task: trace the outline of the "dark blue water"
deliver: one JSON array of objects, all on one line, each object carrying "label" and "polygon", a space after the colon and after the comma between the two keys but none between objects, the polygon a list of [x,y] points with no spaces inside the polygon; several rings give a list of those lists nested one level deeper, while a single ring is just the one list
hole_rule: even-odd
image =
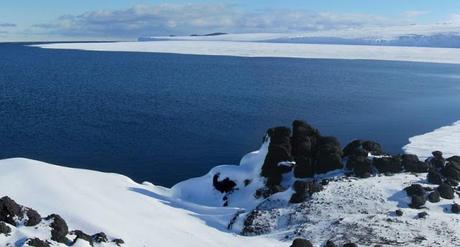
[{"label": "dark blue water", "polygon": [[148,180],[154,183],[169,186],[183,179],[204,174],[210,167],[225,163],[237,163],[242,155],[258,148],[266,129],[273,126],[290,124],[292,119],[304,119],[315,125],[325,134],[338,136],[344,144],[354,138],[373,139],[381,143],[387,151],[397,153],[411,136],[427,132],[460,119],[460,65],[399,62],[327,60],[275,58],[249,58],[115,52],[94,52],[38,49],[18,44],[0,44],[0,158],[25,157],[58,164],[121,173],[140,181]]}]

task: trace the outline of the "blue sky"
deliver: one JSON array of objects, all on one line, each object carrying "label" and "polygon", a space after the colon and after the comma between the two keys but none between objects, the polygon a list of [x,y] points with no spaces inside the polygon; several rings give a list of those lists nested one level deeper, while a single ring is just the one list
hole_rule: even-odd
[{"label": "blue sky", "polygon": [[90,39],[133,39],[141,35],[182,34],[211,31],[242,32],[308,31],[371,25],[424,24],[450,21],[459,17],[460,11],[460,1],[456,0],[348,0],[330,0],[320,1],[298,0],[246,0],[224,1],[203,1],[191,0],[187,1],[119,0],[2,0],[0,4],[0,40],[50,40],[63,39],[67,40]]}]

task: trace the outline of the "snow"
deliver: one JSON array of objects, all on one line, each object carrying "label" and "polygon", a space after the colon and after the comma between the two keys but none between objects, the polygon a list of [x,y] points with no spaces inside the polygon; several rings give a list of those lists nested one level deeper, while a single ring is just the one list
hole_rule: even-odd
[{"label": "snow", "polygon": [[431,156],[431,152],[439,150],[443,152],[445,157],[450,157],[456,155],[460,155],[460,121],[458,121],[449,126],[445,126],[428,133],[416,136],[409,138],[409,144],[405,145],[403,149],[406,153],[415,154],[423,158],[427,158]]},{"label": "snow", "polygon": [[[27,159],[17,158],[0,161],[0,196],[9,196],[20,204],[37,210],[43,217],[52,213],[57,213],[65,219],[70,229],[79,229],[91,234],[102,231],[115,238],[122,238],[128,247],[157,246],[190,246],[194,247],[217,246],[287,246],[286,242],[282,243],[274,239],[262,237],[250,238],[223,231],[208,225],[217,226],[221,218],[231,218],[237,209],[208,207],[182,201],[170,196],[171,190],[148,183],[139,184],[124,176],[87,170],[67,168]],[[21,239],[28,235],[30,230],[26,227],[22,227],[18,233],[11,237]],[[8,239],[0,236],[0,245],[5,244]]]},{"label": "snow", "polygon": [[253,42],[213,41],[152,41],[148,42],[120,42],[98,43],[61,43],[33,45],[38,47],[50,49],[71,49],[93,51],[146,52],[203,55],[238,56],[243,57],[275,57],[298,58],[339,59],[357,59],[372,60],[405,61],[460,64],[460,49],[452,48],[438,48],[404,47],[372,46],[354,45],[330,45],[275,43]]}]

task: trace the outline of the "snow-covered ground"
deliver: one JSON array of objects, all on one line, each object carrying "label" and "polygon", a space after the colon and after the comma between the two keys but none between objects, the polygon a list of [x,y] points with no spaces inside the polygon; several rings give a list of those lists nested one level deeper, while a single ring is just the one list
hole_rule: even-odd
[{"label": "snow-covered ground", "polygon": [[[236,209],[230,208],[200,206],[172,197],[169,189],[164,188],[147,183],[139,184],[124,176],[87,170],[67,168],[26,159],[9,159],[0,161],[0,197],[9,196],[18,203],[36,210],[44,216],[53,213],[61,215],[67,222],[70,229],[79,229],[91,234],[103,231],[110,236],[123,239],[128,247],[161,246],[191,246],[195,247],[218,246],[234,247],[239,246],[249,246],[280,247],[289,245],[272,238],[260,237],[255,238],[245,237],[222,230],[221,223],[229,221]],[[20,239],[36,233],[27,227],[22,227],[11,237]],[[12,240],[0,234],[0,246],[4,246]]]},{"label": "snow-covered ground", "polygon": [[441,151],[448,157],[455,155],[460,155],[460,121],[458,121],[449,126],[445,126],[428,133],[412,137],[409,140],[409,144],[403,147],[403,150],[408,153],[416,154],[423,158],[426,158],[430,156],[432,151],[437,150]]},{"label": "snow-covered ground", "polygon": [[306,44],[273,43],[253,42],[213,41],[151,41],[149,42],[123,42],[101,43],[66,43],[46,44],[34,45],[38,47],[52,49],[70,49],[94,51],[113,51],[136,52],[170,53],[181,54],[206,55],[236,56],[247,57],[271,57],[304,58],[341,59],[353,59],[376,60],[427,62],[460,64],[460,49],[452,48],[437,48],[403,47],[371,46],[347,45],[328,45]]}]

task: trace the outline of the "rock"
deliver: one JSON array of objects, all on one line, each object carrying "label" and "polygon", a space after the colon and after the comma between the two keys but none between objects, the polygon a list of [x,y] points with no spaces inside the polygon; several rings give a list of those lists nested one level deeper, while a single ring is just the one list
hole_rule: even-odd
[{"label": "rock", "polygon": [[412,208],[417,209],[418,209],[422,208],[425,203],[426,203],[426,199],[422,196],[414,195],[411,198],[411,202],[409,206]]},{"label": "rock", "polygon": [[215,189],[222,193],[227,193],[234,190],[234,188],[236,185],[236,183],[228,178],[228,177],[219,182],[219,179],[220,173],[218,173],[213,176],[213,185]]},{"label": "rock", "polygon": [[124,240],[120,239],[115,239],[111,241],[113,242],[118,246],[120,246],[125,243]]},{"label": "rock", "polygon": [[447,199],[454,199],[454,191],[451,186],[445,183],[444,183],[439,186],[438,186],[437,190],[442,198]]},{"label": "rock", "polygon": [[89,242],[90,245],[93,246],[93,241],[92,236],[89,235],[80,230],[75,230],[71,232],[71,234],[76,236],[74,240],[73,241],[72,245],[76,244],[76,242],[80,239]]},{"label": "rock", "polygon": [[354,243],[347,243],[342,246],[344,247],[358,247],[358,245]]},{"label": "rock", "polygon": [[25,222],[25,226],[35,226],[39,224],[41,222],[42,218],[40,214],[36,211],[30,208],[26,208],[27,221]]},{"label": "rock", "polygon": [[49,243],[44,241],[37,238],[32,238],[34,239],[27,239],[25,243],[29,246],[38,247],[50,247]]},{"label": "rock", "polygon": [[406,154],[402,155],[402,165],[407,172],[411,172],[418,173],[428,172],[429,168],[429,166],[427,163],[420,161],[418,157],[415,155],[409,154]]},{"label": "rock", "polygon": [[2,221],[12,225],[17,226],[17,221],[23,218],[24,214],[22,208],[22,207],[9,197],[5,196],[5,197],[0,198],[0,221]]},{"label": "rock", "polygon": [[258,199],[259,198],[267,198],[272,195],[279,192],[285,191],[285,190],[282,186],[278,185],[274,185],[276,186],[268,186],[261,188],[257,189],[254,196]]},{"label": "rock", "polygon": [[313,163],[311,158],[306,156],[295,156],[294,159],[296,163],[293,170],[295,178],[303,178],[312,177],[314,176]]},{"label": "rock", "polygon": [[282,179],[282,175],[285,170],[285,168],[279,166],[280,162],[293,161],[291,154],[291,150],[290,129],[285,127],[277,127],[268,130],[267,132],[270,138],[270,143],[268,148],[268,152],[265,158],[264,163],[262,167],[261,176],[265,177],[267,178],[266,185],[280,185]]},{"label": "rock", "polygon": [[455,203],[453,205],[452,203],[451,210],[452,212],[458,214],[460,213],[460,205]]},{"label": "rock", "polygon": [[0,222],[0,234],[4,234],[7,235],[7,234],[11,233],[11,228],[3,222]]},{"label": "rock", "polygon": [[433,157],[428,158],[426,161],[428,163],[434,168],[440,170],[438,169],[442,169],[445,165],[446,160],[443,157],[443,156],[442,152],[438,151],[433,151],[435,152],[432,152]]},{"label": "rock", "polygon": [[347,168],[352,169],[355,175],[362,178],[369,177],[372,171],[371,162],[367,158],[367,157],[352,155],[354,156],[350,156],[347,162]]},{"label": "rock", "polygon": [[412,184],[412,185],[405,188],[404,189],[406,192],[408,196],[412,196],[416,195],[422,197],[425,195],[425,190],[422,185],[418,184]]},{"label": "rock", "polygon": [[398,216],[402,216],[403,215],[403,211],[399,209],[395,211],[395,214]]},{"label": "rock", "polygon": [[437,184],[439,185],[443,183],[443,177],[440,173],[433,169],[430,169],[430,170],[427,175],[427,181],[432,184]]},{"label": "rock", "polygon": [[428,213],[425,212],[421,212],[417,214],[417,217],[420,218],[426,218],[427,215],[428,217]]},{"label": "rock", "polygon": [[440,201],[440,195],[438,191],[435,191],[431,192],[428,196],[428,201],[432,203],[436,203]]},{"label": "rock", "polygon": [[460,163],[460,156],[451,156],[453,157],[450,157],[446,160],[450,162]]},{"label": "rock", "polygon": [[324,247],[337,247],[337,246],[332,240],[328,240],[325,244]]},{"label": "rock", "polygon": [[320,136],[318,139],[318,145],[316,155],[316,161],[314,165],[314,170],[316,174],[326,173],[334,170],[343,168],[342,159],[342,150],[339,142],[336,137]]},{"label": "rock", "polygon": [[394,173],[398,173],[402,172],[402,162],[400,157],[396,156],[392,157],[373,158],[373,164],[378,171],[378,172],[383,173],[389,172]]},{"label": "rock", "polygon": [[445,167],[441,170],[441,174],[447,178],[454,179],[452,180],[460,181],[460,162],[449,161]]},{"label": "rock", "polygon": [[369,152],[374,155],[383,155],[384,153],[382,149],[380,144],[376,142],[372,141],[364,141],[362,144],[363,149],[368,151]]},{"label": "rock", "polygon": [[312,243],[309,241],[305,239],[299,238],[296,239],[295,238],[291,246],[292,247],[313,247]]},{"label": "rock", "polygon": [[445,182],[446,183],[451,186],[458,186],[459,184],[460,183],[455,180],[451,178],[447,178]]},{"label": "rock", "polygon": [[289,201],[289,203],[291,203],[295,204],[304,202],[307,198],[307,194],[305,193],[293,193]]},{"label": "rock", "polygon": [[103,232],[99,232],[101,233],[94,234],[92,237],[93,241],[97,243],[108,242],[108,240],[107,235]]},{"label": "rock", "polygon": [[343,157],[347,157],[352,155],[356,155],[356,153],[358,150],[362,150],[362,141],[360,140],[353,140],[353,141],[345,146],[343,150]]},{"label": "rock", "polygon": [[53,240],[57,242],[66,244],[69,241],[66,236],[68,233],[68,227],[66,223],[62,217],[56,214],[53,214],[46,217],[45,220],[53,222],[50,224],[51,230],[51,240]]}]

